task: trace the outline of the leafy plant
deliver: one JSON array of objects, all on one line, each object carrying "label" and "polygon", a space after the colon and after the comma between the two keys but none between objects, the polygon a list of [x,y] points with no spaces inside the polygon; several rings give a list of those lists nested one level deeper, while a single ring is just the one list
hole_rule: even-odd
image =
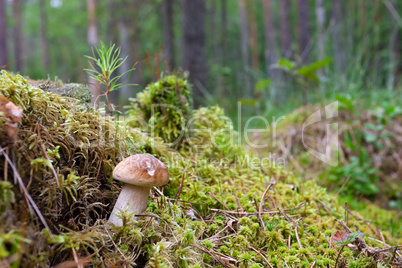
[{"label": "leafy plant", "polygon": [[341,247],[336,260],[334,268],[335,267],[336,268],[340,256],[344,248],[345,247],[349,244],[354,242],[359,239],[363,239],[365,235],[363,233],[359,232],[354,232],[347,234],[341,231],[337,231],[331,240],[333,241],[336,246]]},{"label": "leafy plant", "polygon": [[307,102],[307,89],[313,85],[318,85],[321,81],[317,73],[318,71],[327,66],[332,62],[332,58],[326,58],[320,61],[314,62],[310,64],[302,66],[298,66],[295,62],[283,58],[278,60],[278,63],[273,66],[273,67],[284,71],[289,74],[291,78],[295,81],[297,85],[301,85],[304,93],[304,101]]},{"label": "leafy plant", "polygon": [[270,221],[265,222],[265,224],[269,231],[271,231],[281,222],[277,219],[273,219]]},{"label": "leafy plant", "polygon": [[298,82],[304,85],[308,85],[309,82],[319,83],[320,80],[317,74],[317,71],[327,66],[332,62],[332,58],[326,58],[323,60],[319,61],[306,65],[298,67],[296,63],[292,61],[285,59],[279,59],[278,63],[274,67],[281,69],[285,71],[295,78]]},{"label": "leafy plant", "polygon": [[[104,93],[106,95],[107,105],[107,111],[112,117],[113,109],[110,97],[111,92],[119,89],[124,86],[136,85],[134,84],[125,84],[129,79],[132,73],[135,69],[135,65],[131,68],[118,76],[113,73],[127,60],[127,55],[124,59],[120,57],[121,50],[120,47],[115,48],[115,44],[111,44],[108,49],[101,41],[99,49],[96,45],[92,50],[92,56],[85,55],[86,58],[88,58],[88,62],[90,66],[90,69],[84,69],[89,75],[89,76],[97,81],[101,84],[105,86],[106,90]],[[128,76],[124,83],[119,83],[120,79],[128,73]]]},{"label": "leafy plant", "polygon": [[353,233],[346,234],[341,231],[337,231],[333,237],[332,236],[332,240],[337,247],[347,246],[349,244],[355,242],[356,239],[360,239],[364,238],[365,235],[363,233],[359,232],[351,232]]},{"label": "leafy plant", "polygon": [[349,164],[336,167],[331,169],[329,177],[330,182],[340,186],[344,183],[344,178],[349,178],[349,182],[345,185],[343,189],[347,194],[356,195],[362,194],[368,197],[372,197],[379,192],[377,183],[378,179],[377,173],[378,169],[374,167],[373,161],[368,155],[365,148],[361,147],[359,150],[359,156],[351,156]]}]

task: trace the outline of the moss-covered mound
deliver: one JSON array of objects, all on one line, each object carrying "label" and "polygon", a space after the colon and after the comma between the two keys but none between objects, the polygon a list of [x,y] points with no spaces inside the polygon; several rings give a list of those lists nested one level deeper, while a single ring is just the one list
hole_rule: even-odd
[{"label": "moss-covered mound", "polygon": [[[388,233],[380,231],[375,223],[366,221],[356,212],[350,210],[312,181],[305,182],[273,163],[261,165],[258,160],[237,146],[226,146],[231,134],[218,131],[229,126],[222,119],[220,108],[203,108],[190,112],[197,129],[207,128],[212,132],[195,132],[188,135],[191,139],[205,142],[219,133],[215,146],[192,153],[188,141],[176,151],[166,147],[160,139],[151,137],[137,129],[100,115],[97,111],[87,112],[78,108],[76,100],[48,93],[27,84],[21,76],[13,77],[4,72],[0,78],[0,94],[22,108],[24,115],[15,143],[7,149],[1,147],[0,172],[7,175],[0,182],[0,263],[13,267],[45,267],[49,266],[70,267],[90,265],[96,267],[216,267],[334,267],[335,263],[340,267],[390,267],[402,262],[400,249],[390,247],[402,242]],[[126,156],[138,152],[148,152],[162,160],[169,168],[171,182],[164,188],[153,188],[147,212],[135,218],[122,211],[124,226],[116,227],[106,222],[122,185],[110,179],[113,167]],[[209,116],[212,123],[206,127],[201,115]],[[380,215],[383,211],[376,209],[380,217],[392,217],[392,214]]]}]

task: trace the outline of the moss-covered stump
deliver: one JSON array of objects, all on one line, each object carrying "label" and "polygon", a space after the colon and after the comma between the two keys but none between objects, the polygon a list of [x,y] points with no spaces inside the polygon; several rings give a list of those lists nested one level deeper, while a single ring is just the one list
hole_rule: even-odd
[{"label": "moss-covered stump", "polygon": [[36,81],[38,80],[27,80],[28,84],[32,85],[41,89],[45,91],[53,93],[61,96],[73,98],[77,100],[79,104],[86,105],[88,108],[91,101],[91,93],[89,89],[88,85],[75,83],[71,83],[65,84],[60,81],[42,80]]},{"label": "moss-covered stump", "polygon": [[[76,100],[52,94],[27,84],[23,77],[7,75],[4,71],[0,79],[0,94],[22,108],[24,115],[16,142],[9,150],[10,164],[5,164],[4,149],[0,161],[0,173],[8,175],[0,180],[0,263],[14,267],[45,267],[59,265],[66,267],[89,265],[95,267],[224,267],[333,267],[338,259],[337,267],[390,267],[402,262],[400,249],[389,248],[402,242],[388,233],[379,231],[374,223],[369,223],[357,212],[350,211],[334,197],[312,181],[305,182],[274,163],[262,166],[255,163],[259,161],[239,147],[218,146],[210,150],[198,150],[196,154],[190,151],[188,143],[181,145],[179,152],[166,147],[161,139],[149,137],[141,131],[107,117],[102,117],[95,111],[90,113],[76,109]],[[111,173],[115,165],[126,156],[137,152],[151,153],[168,165],[171,181],[167,187],[153,188],[147,212],[135,218],[122,212],[125,224],[120,228],[106,223],[122,185],[111,179]],[[214,119],[212,111],[219,115],[222,111],[215,107],[191,111],[192,115],[208,114],[219,130],[222,126],[219,116]],[[27,190],[45,221],[47,228],[27,203],[27,197],[22,188]],[[13,183],[16,174],[10,166],[15,166],[22,181],[18,186]],[[193,133],[191,138],[202,140],[209,137]],[[200,119],[194,119],[198,127],[204,125]],[[387,212],[375,208],[378,214]],[[221,140],[229,138],[222,134]],[[393,214],[383,214],[389,218]]]}]

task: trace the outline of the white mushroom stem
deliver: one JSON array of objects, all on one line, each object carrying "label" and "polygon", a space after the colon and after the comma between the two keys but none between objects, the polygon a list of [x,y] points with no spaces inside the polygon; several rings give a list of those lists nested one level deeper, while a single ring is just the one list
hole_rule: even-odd
[{"label": "white mushroom stem", "polygon": [[117,226],[122,226],[122,219],[118,215],[128,207],[128,213],[132,213],[139,214],[143,213],[146,209],[150,190],[150,187],[146,186],[138,186],[126,183],[125,183],[122,189],[114,207],[111,215],[108,221],[112,223]]}]

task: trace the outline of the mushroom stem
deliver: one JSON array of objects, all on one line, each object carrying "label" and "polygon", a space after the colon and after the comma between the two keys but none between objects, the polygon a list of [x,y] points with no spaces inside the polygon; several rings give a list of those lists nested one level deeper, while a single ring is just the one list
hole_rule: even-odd
[{"label": "mushroom stem", "polygon": [[108,221],[112,223],[117,226],[122,226],[122,219],[118,216],[121,212],[121,210],[125,210],[128,206],[128,212],[131,213],[139,214],[145,211],[147,207],[147,204],[149,195],[150,187],[146,186],[138,186],[126,183],[125,183],[119,196],[114,207],[111,215]]}]

